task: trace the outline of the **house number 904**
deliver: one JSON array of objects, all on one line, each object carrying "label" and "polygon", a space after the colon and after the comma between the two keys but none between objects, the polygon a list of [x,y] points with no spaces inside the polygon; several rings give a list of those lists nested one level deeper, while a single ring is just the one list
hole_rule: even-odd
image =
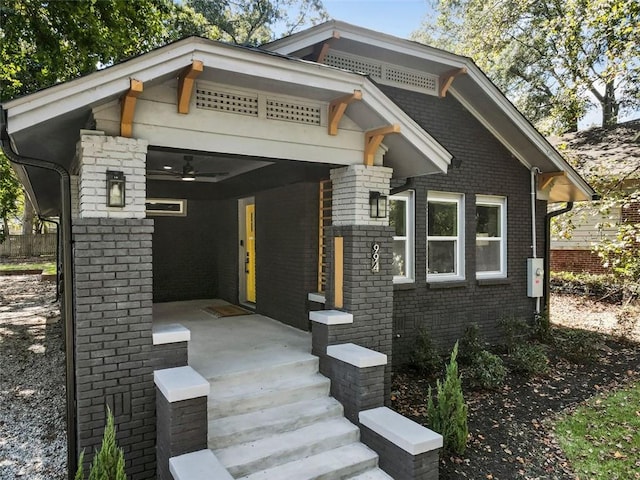
[{"label": "house number 904", "polygon": [[371,256],[372,260],[372,264],[371,271],[375,273],[379,272],[379,259],[380,255],[379,252],[380,248],[379,244],[373,242],[372,247],[372,252]]}]

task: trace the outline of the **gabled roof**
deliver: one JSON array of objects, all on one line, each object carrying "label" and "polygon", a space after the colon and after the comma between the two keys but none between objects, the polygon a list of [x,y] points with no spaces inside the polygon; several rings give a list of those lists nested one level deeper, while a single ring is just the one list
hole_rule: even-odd
[{"label": "gabled roof", "polygon": [[[362,100],[351,105],[346,115],[364,131],[391,124],[400,125],[400,133],[387,136],[384,143],[388,150],[384,160],[398,175],[409,176],[445,172],[452,155],[391,100],[366,76],[280,54],[252,48],[234,46],[196,37],[190,37],[124,62],[24,97],[6,102],[2,106],[6,113],[7,129],[16,152],[25,156],[51,160],[68,168],[74,156],[80,129],[87,128],[93,108],[121,98],[129,90],[132,79],[142,81],[146,88],[174,79],[195,60],[203,61],[204,71],[198,79],[231,85],[241,88],[256,88],[270,92],[327,102],[358,90],[362,92]],[[31,183],[32,191],[42,199],[41,212],[46,212],[53,201],[48,194],[40,194],[49,188],[50,194],[56,189],[51,184],[51,174],[28,167],[21,178]]]},{"label": "gabled roof", "polygon": [[471,113],[527,168],[537,167],[544,173],[564,172],[564,176],[555,177],[549,196],[549,201],[590,200],[595,192],[487,77],[471,59],[421,44],[338,21],[333,20],[265,45],[261,47],[282,54],[304,57],[311,54],[325,43],[332,49],[368,58],[376,59],[441,76],[454,69],[466,69],[467,74],[457,76],[448,91],[457,100]]}]

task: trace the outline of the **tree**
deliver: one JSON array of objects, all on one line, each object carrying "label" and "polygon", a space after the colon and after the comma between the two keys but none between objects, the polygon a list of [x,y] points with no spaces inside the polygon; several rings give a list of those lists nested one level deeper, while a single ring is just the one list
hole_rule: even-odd
[{"label": "tree", "polygon": [[579,118],[596,105],[602,109],[602,126],[617,124],[618,114],[640,107],[640,3],[635,0],[509,0],[438,0],[435,6],[437,17],[425,23],[420,31],[414,33],[415,39],[471,57],[537,127],[546,132],[576,131]]},{"label": "tree", "polygon": [[273,28],[277,25],[283,26],[286,36],[308,24],[314,24],[328,17],[320,0],[187,0],[186,3],[205,17],[210,24],[215,25],[222,31],[221,39],[239,45],[258,45],[273,39]]},{"label": "tree", "polygon": [[2,229],[0,232],[0,242],[1,244],[9,233],[9,227],[8,222],[11,217],[17,215],[19,206],[19,200],[22,190],[20,184],[13,171],[8,160],[4,154],[0,153],[0,214],[2,218]]}]

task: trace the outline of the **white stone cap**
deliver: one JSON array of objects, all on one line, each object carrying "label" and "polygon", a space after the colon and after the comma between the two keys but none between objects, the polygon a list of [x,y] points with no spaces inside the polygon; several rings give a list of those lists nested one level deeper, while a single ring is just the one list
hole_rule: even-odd
[{"label": "white stone cap", "polygon": [[315,322],[328,325],[347,324],[353,323],[353,315],[349,313],[341,311],[335,310],[321,310],[317,311],[309,311],[309,319]]},{"label": "white stone cap", "polygon": [[233,480],[233,478],[225,468],[215,456],[212,451],[208,449],[204,449],[199,451],[185,454],[175,457],[169,458],[169,464],[170,472],[175,480]]},{"label": "white stone cap", "polygon": [[210,385],[208,381],[198,373],[191,366],[185,366],[158,370],[154,371],[154,382],[166,399],[171,403],[205,396],[208,396],[210,389]]},{"label": "white stone cap", "polygon": [[326,351],[327,355],[360,368],[387,365],[387,356],[379,352],[351,343],[346,344],[334,345],[328,346]]},{"label": "white stone cap", "polygon": [[394,444],[411,454],[416,455],[441,448],[443,445],[443,437],[439,434],[430,430],[386,407],[381,407],[359,412],[359,419],[360,423]]},{"label": "white stone cap", "polygon": [[320,292],[311,292],[309,293],[308,294],[308,300],[317,303],[325,304],[326,302],[326,297],[324,293]]},{"label": "white stone cap", "polygon": [[190,330],[180,324],[169,324],[167,325],[161,325],[153,328],[153,345],[156,345],[181,342],[190,341]]}]

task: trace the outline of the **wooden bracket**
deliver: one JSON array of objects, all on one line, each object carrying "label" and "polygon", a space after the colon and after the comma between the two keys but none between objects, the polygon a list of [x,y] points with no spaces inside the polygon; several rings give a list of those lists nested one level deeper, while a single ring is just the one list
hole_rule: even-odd
[{"label": "wooden bracket", "polygon": [[538,190],[544,190],[551,185],[555,178],[563,176],[566,176],[566,172],[562,171],[558,171],[556,172],[549,172],[543,173],[538,175],[537,180],[538,178]]},{"label": "wooden bracket", "polygon": [[332,44],[334,39],[339,39],[341,34],[337,31],[333,31],[332,37],[320,45],[319,45],[314,49],[315,61],[317,63],[324,63],[327,54]]},{"label": "wooden bracket", "polygon": [[130,79],[130,87],[126,94],[122,97],[121,106],[121,125],[120,136],[130,138],[132,135],[133,120],[137,98],[143,90],[143,82],[134,79]]},{"label": "wooden bracket", "polygon": [[462,67],[462,68],[450,70],[440,75],[439,80],[439,97],[445,97],[445,96],[453,81],[457,76],[468,73],[466,67]]},{"label": "wooden bracket", "polygon": [[354,102],[362,99],[362,92],[359,90],[354,90],[353,94],[348,95],[335,99],[330,103],[328,113],[328,135],[337,135],[339,123],[346,110],[348,105]]},{"label": "wooden bracket", "polygon": [[203,62],[199,60],[193,60],[191,65],[185,68],[179,76],[178,85],[178,98],[177,102],[178,108],[178,113],[184,114],[188,114],[195,77],[196,79],[203,71]]},{"label": "wooden bracket", "polygon": [[392,133],[400,133],[400,125],[396,124],[392,124],[384,127],[382,127],[365,132],[364,164],[371,167],[374,163],[375,154],[385,135]]}]

